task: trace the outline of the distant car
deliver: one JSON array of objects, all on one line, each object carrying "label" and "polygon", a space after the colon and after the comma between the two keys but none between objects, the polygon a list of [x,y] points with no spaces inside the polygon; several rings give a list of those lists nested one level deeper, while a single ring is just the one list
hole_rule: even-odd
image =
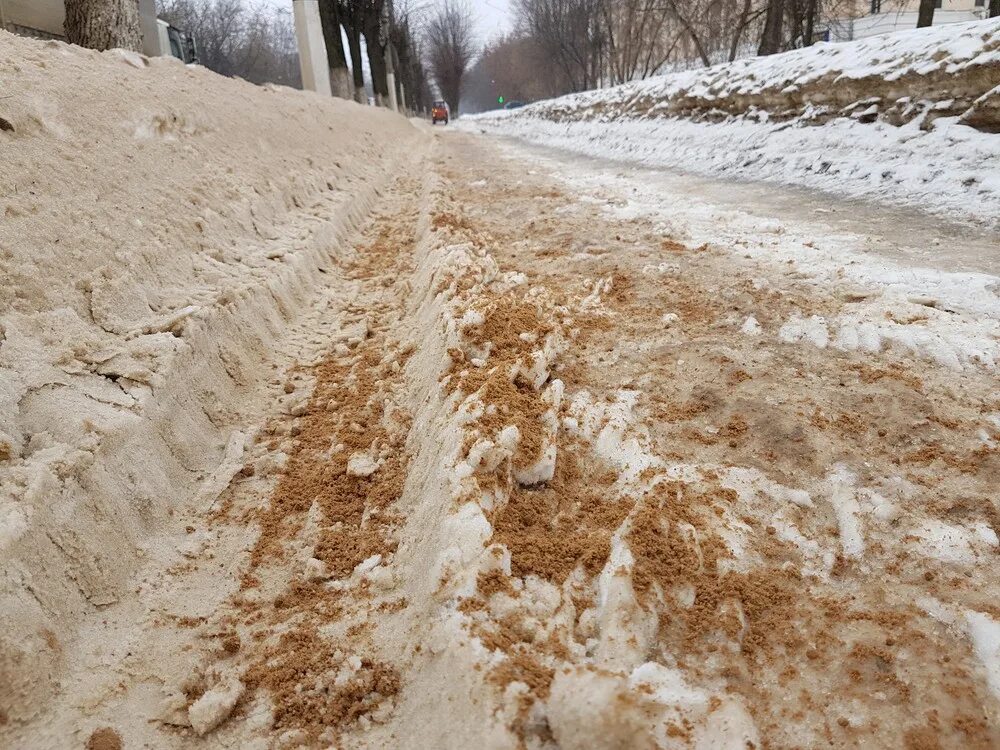
[{"label": "distant car", "polygon": [[504,105],[504,110],[512,110],[521,108],[527,105],[526,103],[521,101],[510,101]]},{"label": "distant car", "polygon": [[432,125],[436,125],[440,121],[447,125],[449,123],[450,115],[450,111],[447,103],[443,101],[435,101],[432,106],[431,113]]}]

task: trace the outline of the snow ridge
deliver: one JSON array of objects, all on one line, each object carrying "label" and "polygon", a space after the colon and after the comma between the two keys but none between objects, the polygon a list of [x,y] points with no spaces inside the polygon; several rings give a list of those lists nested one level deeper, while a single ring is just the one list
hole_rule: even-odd
[{"label": "snow ridge", "polygon": [[921,207],[928,210],[997,226],[1000,206],[1000,21],[994,20],[884,35],[844,44],[824,44],[779,55],[739,61],[540,102],[520,110],[495,112],[468,118],[464,126],[592,156],[712,175],[720,174],[810,187],[850,196]]}]

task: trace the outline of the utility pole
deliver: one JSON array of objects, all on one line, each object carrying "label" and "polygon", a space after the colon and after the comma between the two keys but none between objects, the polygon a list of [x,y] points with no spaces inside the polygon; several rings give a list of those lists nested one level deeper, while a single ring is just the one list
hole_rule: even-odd
[{"label": "utility pole", "polygon": [[332,95],[330,79],[330,71],[323,33],[321,17],[317,0],[293,0],[293,14],[298,47],[303,88],[314,91],[328,97]]}]

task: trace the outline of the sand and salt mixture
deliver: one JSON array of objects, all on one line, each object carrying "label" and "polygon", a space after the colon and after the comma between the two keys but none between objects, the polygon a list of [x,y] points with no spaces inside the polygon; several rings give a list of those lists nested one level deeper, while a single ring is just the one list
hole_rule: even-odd
[{"label": "sand and salt mixture", "polygon": [[[938,356],[942,346],[902,346],[944,318],[959,330],[996,319],[945,300],[905,299],[846,280],[816,282],[805,267],[757,252],[808,227],[746,235],[746,244],[702,242],[686,231],[621,211],[615,195],[575,195],[555,174],[481,138],[425,129],[368,108],[222,80],[199,69],[0,37],[0,65],[16,96],[0,103],[14,131],[0,133],[3,161],[0,518],[4,628],[0,638],[0,745],[15,747],[312,747],[501,748],[996,747],[1000,741],[999,397],[991,364]],[[878,315],[897,337],[866,348],[823,339],[827,323]],[[123,89],[113,108],[94,93],[110,79]]]}]

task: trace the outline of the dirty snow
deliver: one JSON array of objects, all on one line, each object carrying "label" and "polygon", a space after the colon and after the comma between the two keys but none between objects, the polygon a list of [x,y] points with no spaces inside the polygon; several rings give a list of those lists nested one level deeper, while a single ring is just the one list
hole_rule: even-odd
[{"label": "dirty snow", "polygon": [[[1000,21],[994,20],[877,36],[843,44],[818,44],[807,49],[663,76],[614,88],[576,94],[523,108],[463,118],[458,126],[597,157],[706,174],[806,186],[845,196],[911,205],[996,226],[1000,212],[1000,124],[983,125],[981,131],[965,123],[976,99],[994,101],[1000,78]],[[902,124],[879,119],[871,123],[848,103],[869,98],[905,111]],[[835,93],[843,89],[844,102],[836,102]],[[968,81],[968,91],[958,81]]]},{"label": "dirty snow", "polygon": [[[0,167],[23,182],[70,137],[103,192],[68,203],[60,183],[8,197],[24,234],[3,234],[3,360],[0,546],[5,559],[4,611],[14,614],[1,642],[0,742],[16,747],[83,746],[108,728],[130,747],[652,748],[839,745],[993,747],[1000,741],[996,607],[1000,406],[996,395],[997,281],[967,247],[952,249],[972,271],[924,267],[901,250],[891,263],[881,252],[893,229],[860,219],[834,232],[819,214],[772,215],[761,199],[728,206],[687,182],[457,132],[412,125],[388,113],[218,78],[196,68],[0,37],[18,94],[14,137],[25,155]],[[162,171],[102,170],[124,150],[149,168],[171,157],[206,166],[195,185],[156,182]],[[959,78],[982,50],[960,29],[927,75]],[[137,115],[203,89],[198,118]],[[114,107],[92,107],[109,77],[127,88]],[[80,126],[45,108],[49,97],[79,108]],[[917,74],[921,49],[881,73]],[[114,194],[112,177],[138,180],[136,197]]]}]

